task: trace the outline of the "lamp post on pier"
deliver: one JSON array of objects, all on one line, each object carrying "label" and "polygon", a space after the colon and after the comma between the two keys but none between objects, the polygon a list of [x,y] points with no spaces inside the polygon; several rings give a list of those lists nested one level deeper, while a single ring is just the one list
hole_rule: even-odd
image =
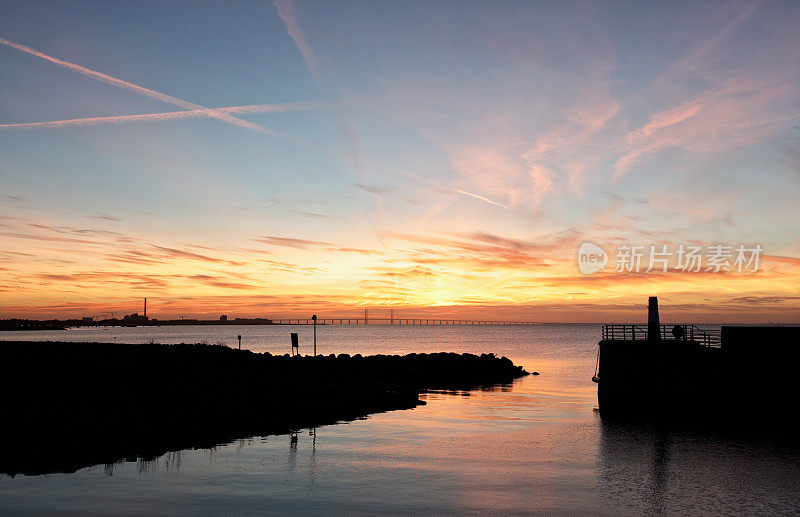
[{"label": "lamp post on pier", "polygon": [[314,356],[316,357],[317,353],[316,346],[316,323],[317,317],[316,315],[312,315],[313,327],[313,338]]}]

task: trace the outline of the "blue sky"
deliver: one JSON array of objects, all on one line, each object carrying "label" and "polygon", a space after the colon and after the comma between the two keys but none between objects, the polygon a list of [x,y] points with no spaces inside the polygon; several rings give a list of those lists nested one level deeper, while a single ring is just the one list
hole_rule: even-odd
[{"label": "blue sky", "polygon": [[[581,302],[592,315],[610,307],[628,308],[651,287],[637,278],[600,289],[577,273],[574,253],[585,240],[613,248],[620,244],[761,244],[770,257],[760,278],[660,278],[655,285],[689,313],[709,299],[725,299],[736,317],[754,304],[734,301],[746,297],[779,303],[778,313],[797,314],[799,291],[785,280],[798,275],[800,204],[800,6],[795,2],[288,2],[4,2],[0,9],[0,242],[0,308],[6,314],[83,312],[150,294],[167,312],[235,309],[252,312],[247,300],[264,299],[258,309],[285,315],[317,305],[344,313],[364,305],[421,311],[430,306],[514,314],[524,310],[557,317],[559,306]],[[156,118],[113,118],[190,111]]]}]

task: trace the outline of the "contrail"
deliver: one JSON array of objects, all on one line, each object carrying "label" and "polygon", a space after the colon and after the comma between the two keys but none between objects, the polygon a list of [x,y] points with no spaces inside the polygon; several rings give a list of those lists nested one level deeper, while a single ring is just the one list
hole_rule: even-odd
[{"label": "contrail", "polygon": [[189,110],[207,110],[207,116],[241,127],[274,136],[284,136],[278,132],[261,125],[237,118],[225,113],[215,110],[134,84],[88,68],[51,56],[32,48],[0,37],[0,43],[53,63],[88,77],[146,96]]},{"label": "contrail", "polygon": [[507,209],[516,212],[516,210],[508,206],[491,200],[485,197],[475,194],[460,190],[455,190],[455,192],[464,195],[478,199],[493,205]]},{"label": "contrail", "polygon": [[[0,37],[0,43],[26,53],[53,63],[88,77],[170,104],[183,108],[189,111],[154,114],[132,115],[116,117],[101,117],[33,123],[11,124],[0,126],[0,130],[63,127],[142,120],[167,120],[184,118],[209,117],[240,127],[289,140],[306,146],[333,156],[347,159],[351,158],[343,154],[279,132],[267,127],[234,117],[229,113],[244,113],[273,112],[264,105],[255,105],[212,109],[134,84],[94,70],[49,55],[27,46]],[[291,36],[295,42],[315,79],[319,82],[319,65],[300,28],[293,5],[285,0],[275,0],[275,5]],[[374,164],[390,170],[438,184],[439,182],[418,174],[377,162]],[[455,192],[475,198],[500,207],[515,211],[514,209],[481,196],[458,190]],[[264,111],[259,111],[258,107],[264,107]]]},{"label": "contrail", "polygon": [[300,25],[292,0],[273,0],[273,4],[276,8],[279,16],[284,23],[288,33],[297,47],[314,79],[321,88],[322,85],[319,62],[316,57],[311,46],[306,39],[303,31]]},{"label": "contrail", "polygon": [[0,131],[17,129],[26,130],[32,129],[65,128],[142,121],[160,121],[211,117],[209,112],[220,112],[228,114],[251,113],[274,113],[312,110],[322,106],[322,103],[299,103],[264,104],[189,110],[183,111],[157,113],[71,119],[52,121],[10,124],[0,125]]},{"label": "contrail", "polygon": [[[285,26],[288,34],[298,49],[313,79],[323,93],[330,88],[323,79],[322,68],[319,60],[307,38],[298,18],[294,0],[273,0],[273,4]],[[343,128],[350,142],[353,166],[358,174],[364,176],[359,150],[358,132],[355,126],[355,119],[352,107],[349,102],[342,105],[344,113],[342,123]]]},{"label": "contrail", "polygon": [[[285,26],[288,34],[298,49],[311,75],[321,90],[325,90],[325,83],[322,77],[322,68],[319,60],[312,47],[308,41],[298,18],[294,0],[273,0],[273,4]],[[380,167],[397,174],[401,174],[440,187],[441,182],[414,172],[409,171],[380,162],[361,155],[359,150],[358,133],[355,128],[350,106],[345,105],[346,113],[343,124],[347,129],[352,148],[350,156],[346,156],[341,153],[323,150],[329,154],[351,160],[357,173],[361,176],[365,175],[364,166]]]}]

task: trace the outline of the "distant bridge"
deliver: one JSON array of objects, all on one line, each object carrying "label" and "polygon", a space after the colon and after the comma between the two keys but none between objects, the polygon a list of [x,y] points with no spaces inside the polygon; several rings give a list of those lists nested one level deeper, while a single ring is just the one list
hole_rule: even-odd
[{"label": "distant bridge", "polygon": [[[371,325],[375,324],[394,325],[534,325],[539,322],[523,321],[479,320],[444,319],[436,318],[370,318],[317,318],[317,324],[325,325]],[[274,324],[287,325],[309,325],[313,324],[313,320],[309,318],[305,319],[300,319],[293,318],[289,319],[272,319]]]}]

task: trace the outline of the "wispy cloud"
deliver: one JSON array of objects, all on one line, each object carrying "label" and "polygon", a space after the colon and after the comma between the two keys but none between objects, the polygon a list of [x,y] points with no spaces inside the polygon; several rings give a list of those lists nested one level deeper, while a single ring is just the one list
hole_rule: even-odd
[{"label": "wispy cloud", "polygon": [[800,117],[796,101],[796,75],[793,62],[774,58],[785,53],[784,49],[777,50],[774,46],[781,45],[779,31],[764,35],[765,45],[751,47],[734,55],[736,66],[731,66],[733,49],[738,43],[736,36],[748,37],[750,29],[744,27],[765,2],[746,2],[732,5],[727,20],[696,44],[690,47],[684,56],[662,70],[643,91],[648,97],[648,104],[659,106],[658,100],[667,99],[671,100],[653,111],[645,124],[628,132],[619,145],[612,178],[618,179],[646,161],[669,149],[679,149],[689,155],[707,158],[712,154],[748,147],[769,139]]},{"label": "wispy cloud", "polygon": [[301,239],[270,236],[262,236],[255,239],[255,241],[270,245],[296,248],[301,249],[308,249],[309,247],[324,246],[333,246],[333,244],[327,242]]},{"label": "wispy cloud", "polygon": [[169,256],[179,258],[186,258],[196,260],[218,263],[227,261],[224,260],[183,250],[156,245],[152,245],[152,247]]},{"label": "wispy cloud", "polygon": [[105,214],[97,214],[90,216],[85,216],[89,219],[97,220],[102,221],[108,221],[115,222],[120,221],[123,219],[117,217]]},{"label": "wispy cloud", "polygon": [[234,282],[217,276],[200,274],[193,275],[188,275],[184,277],[190,280],[199,282],[205,285],[226,289],[250,290],[259,288],[257,286],[238,282]]},{"label": "wispy cloud", "polygon": [[357,187],[366,192],[377,195],[382,195],[387,194],[393,190],[392,187],[385,187],[374,185],[367,184],[353,183],[353,185]]},{"label": "wispy cloud", "polygon": [[329,215],[312,212],[297,210],[292,210],[296,213],[307,216],[319,219],[327,219],[332,217]]},{"label": "wispy cloud", "polygon": [[88,244],[93,244],[96,242],[89,240],[65,237],[55,236],[39,235],[13,232],[0,232],[0,236],[15,238],[44,241],[77,243]]},{"label": "wispy cloud", "polygon": [[327,248],[325,251],[357,254],[366,255],[382,255],[386,253],[383,251],[375,250],[360,248],[338,247]]},{"label": "wispy cloud", "polygon": [[523,240],[482,232],[449,235],[445,236],[393,233],[388,235],[393,238],[426,245],[431,248],[420,248],[408,251],[408,260],[418,264],[458,265],[468,271],[484,270],[486,268],[501,268],[513,270],[524,270],[532,266],[549,267],[573,253],[582,238],[582,234],[575,229],[568,229],[554,234],[540,236],[538,240]]},{"label": "wispy cloud", "polygon": [[751,79],[733,78],[683,104],[654,113],[645,125],[629,133],[625,138],[626,152],[619,157],[615,164],[613,178],[617,179],[630,171],[645,158],[671,148],[677,148],[702,156],[734,148],[752,145],[765,140],[774,135],[789,123],[800,118],[800,109],[795,108],[788,111],[776,109],[792,95],[793,87],[784,81],[766,78]]},{"label": "wispy cloud", "polygon": [[114,271],[93,271],[89,272],[66,273],[62,274],[58,273],[42,273],[37,275],[38,278],[51,282],[60,282],[84,285],[88,284],[93,285],[123,285],[138,288],[145,288],[149,289],[164,288],[170,285],[170,281],[172,277],[163,275],[152,275]]}]

